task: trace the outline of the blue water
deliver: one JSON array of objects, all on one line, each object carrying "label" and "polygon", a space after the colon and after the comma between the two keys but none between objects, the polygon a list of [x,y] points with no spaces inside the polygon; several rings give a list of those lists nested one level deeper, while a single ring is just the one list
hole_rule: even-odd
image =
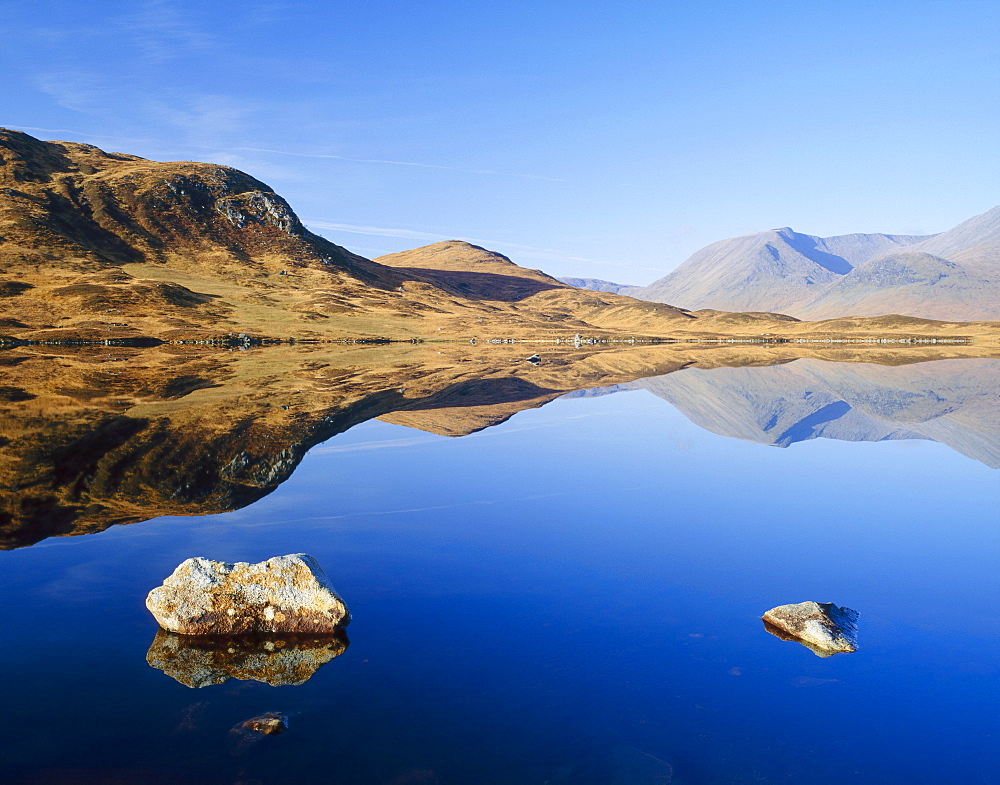
[{"label": "blue water", "polygon": [[[847,442],[812,440],[783,449],[733,440],[699,429],[666,403],[641,390],[593,398],[561,399],[477,434],[453,440],[371,420],[314,449],[287,483],[246,510],[209,517],[158,519],[0,554],[0,652],[7,717],[0,739],[0,774],[16,783],[332,783],[356,785],[593,784],[662,782],[668,763],[680,785],[739,783],[999,783],[1000,473],[932,441]],[[351,608],[350,647],[303,685],[275,687],[245,680],[191,690],[145,662],[157,625],[144,607],[144,595],[190,555],[249,562],[296,551],[315,555]],[[859,652],[824,659],[764,632],[759,616],[772,606],[811,599],[860,610]],[[235,749],[229,728],[265,710],[289,713],[290,731]]]}]

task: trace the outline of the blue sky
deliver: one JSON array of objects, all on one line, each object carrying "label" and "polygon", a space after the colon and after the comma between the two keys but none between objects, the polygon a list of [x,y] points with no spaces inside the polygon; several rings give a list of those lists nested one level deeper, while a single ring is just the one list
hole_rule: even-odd
[{"label": "blue sky", "polygon": [[558,1],[510,2],[243,2],[7,0],[0,18],[0,123],[43,138],[82,141],[159,160],[200,160],[236,165],[277,189],[312,229],[368,257],[452,238],[471,240],[556,275],[584,275],[646,284],[673,268],[696,249],[719,239],[782,226],[822,236],[860,231],[923,233],[941,231],[1000,202],[1000,1],[687,3]]}]

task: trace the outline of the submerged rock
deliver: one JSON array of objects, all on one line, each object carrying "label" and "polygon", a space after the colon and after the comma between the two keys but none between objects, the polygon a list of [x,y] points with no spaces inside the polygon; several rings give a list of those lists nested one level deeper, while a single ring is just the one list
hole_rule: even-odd
[{"label": "submerged rock", "polygon": [[145,604],[163,629],[186,635],[237,635],[251,633],[332,633],[350,621],[349,611],[314,558],[304,553],[272,558],[258,564],[221,562],[199,557],[189,559],[179,565],[163,584],[149,593]]},{"label": "submerged rock", "polygon": [[273,686],[288,686],[304,684],[321,667],[344,652],[349,644],[346,634],[341,630],[331,635],[315,636],[289,635],[262,635],[233,637],[185,636],[159,629],[147,653],[147,663],[188,687],[199,688],[222,683],[230,679],[253,680]]},{"label": "submerged rock", "polygon": [[230,755],[235,756],[242,755],[259,743],[266,736],[279,735],[288,729],[288,715],[277,712],[268,712],[241,722],[234,726],[229,732],[228,746]]},{"label": "submerged rock", "polygon": [[268,712],[259,716],[252,718],[240,723],[239,727],[245,730],[252,731],[266,735],[276,735],[282,733],[288,729],[288,716],[276,712]]},{"label": "submerged rock", "polygon": [[857,628],[858,612],[846,607],[839,607],[831,603],[806,602],[775,607],[762,616],[766,631],[784,640],[793,640],[802,644],[821,657],[827,657],[837,653],[848,653],[857,651]]}]

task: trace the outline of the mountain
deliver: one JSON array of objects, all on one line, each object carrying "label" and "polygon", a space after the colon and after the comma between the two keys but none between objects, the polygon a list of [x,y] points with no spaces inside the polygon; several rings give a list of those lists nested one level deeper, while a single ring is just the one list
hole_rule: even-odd
[{"label": "mountain", "polygon": [[974,217],[943,233],[931,237],[914,246],[911,250],[946,258],[961,265],[971,273],[993,278],[1000,276],[1000,205],[987,212]]},{"label": "mountain", "polygon": [[858,264],[883,255],[889,250],[907,246],[926,238],[907,236],[858,234],[823,238],[798,233],[787,227],[714,243],[695,253],[673,272],[644,288],[633,292],[633,296],[654,301],[675,303],[692,310],[757,311],[788,313],[794,316],[800,305],[813,299],[817,291],[848,273]]},{"label": "mountain", "polygon": [[948,231],[909,246],[905,252],[882,256],[858,266],[798,312],[803,318],[820,319],[846,314],[867,315],[890,312],[932,319],[995,319],[1000,318],[1000,206],[967,221]]},{"label": "mountain", "polygon": [[[69,142],[44,142],[20,132],[0,129],[0,345],[22,341],[71,342],[201,342],[271,340],[445,339],[460,340],[592,339],[750,337],[770,334],[824,339],[847,331],[858,337],[990,334],[990,327],[907,321],[796,322],[766,313],[695,312],[615,294],[571,287],[542,272],[521,267],[503,255],[464,242],[449,241],[368,261],[307,230],[284,199],[259,180],[230,167],[194,162],[157,162]],[[835,267],[831,253],[813,250],[812,255]]]},{"label": "mountain", "polygon": [[798,315],[808,319],[830,318],[842,314],[873,315],[880,313],[900,313],[930,319],[949,319],[988,320],[1000,318],[1000,276],[989,278],[972,274],[963,265],[920,251],[915,246],[912,251],[878,258],[861,265],[829,286],[812,302],[797,310]]},{"label": "mountain", "polygon": [[698,332],[712,332],[712,319],[700,320],[675,308],[570,287],[538,271],[524,269],[502,256],[463,242],[441,243],[374,262],[352,253],[306,230],[285,200],[257,179],[229,167],[191,162],[162,163],[69,142],[43,142],[19,131],[0,131],[0,340],[94,341],[177,340],[198,341],[236,335],[319,340],[369,338],[514,338],[583,334],[657,336],[688,329],[696,321]]},{"label": "mountain", "polygon": [[594,278],[559,277],[558,280],[564,284],[578,288],[587,289],[593,291],[617,293],[625,294],[631,296],[630,290],[642,288],[633,285],[621,284]]},{"label": "mountain", "polygon": [[876,234],[857,234],[823,238],[801,234],[785,228],[722,241],[695,253],[675,271],[642,289],[628,291],[629,295],[658,302],[669,302],[695,311],[707,308],[731,311],[775,311],[806,319],[898,314],[930,319],[971,321],[1000,319],[1000,206],[939,235],[923,237]]}]

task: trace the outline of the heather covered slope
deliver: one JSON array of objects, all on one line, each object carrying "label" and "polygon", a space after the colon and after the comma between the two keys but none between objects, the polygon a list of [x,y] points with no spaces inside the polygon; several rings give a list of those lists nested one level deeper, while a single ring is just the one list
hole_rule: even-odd
[{"label": "heather covered slope", "polygon": [[[538,270],[520,267],[501,254],[461,241],[446,241],[408,251],[377,257],[374,261],[404,274],[413,281],[434,287],[466,302],[474,303],[481,312],[474,317],[479,326],[489,322],[513,326],[533,322],[542,329],[535,337],[563,334],[568,330],[598,329],[625,331],[641,335],[653,335],[658,328],[669,332],[699,330],[710,332],[718,328],[712,319],[699,319],[691,314],[665,304],[652,304],[606,292],[594,292],[569,286]],[[401,288],[405,295],[414,290],[413,284],[406,284]],[[501,303],[510,304],[504,309],[498,308]]]},{"label": "heather covered slope", "polygon": [[696,319],[673,308],[573,289],[540,272],[521,268],[503,257],[464,243],[446,243],[397,255],[390,266],[363,259],[306,230],[285,201],[264,184],[237,170],[212,164],[155,162],[72,143],[41,141],[17,131],[1,131],[0,136],[0,336],[34,340],[197,339],[235,333],[281,338],[540,337],[593,333],[662,336]]},{"label": "heather covered slope", "polygon": [[125,338],[143,335],[180,338],[190,333],[251,329],[254,315],[267,324],[268,311],[281,311],[288,321],[310,320],[310,298],[325,290],[377,304],[399,283],[390,272],[306,230],[284,200],[262,182],[229,167],[186,162],[159,163],[78,144],[42,142],[20,132],[0,130],[0,295],[5,317],[0,332],[10,335],[41,338]]}]

